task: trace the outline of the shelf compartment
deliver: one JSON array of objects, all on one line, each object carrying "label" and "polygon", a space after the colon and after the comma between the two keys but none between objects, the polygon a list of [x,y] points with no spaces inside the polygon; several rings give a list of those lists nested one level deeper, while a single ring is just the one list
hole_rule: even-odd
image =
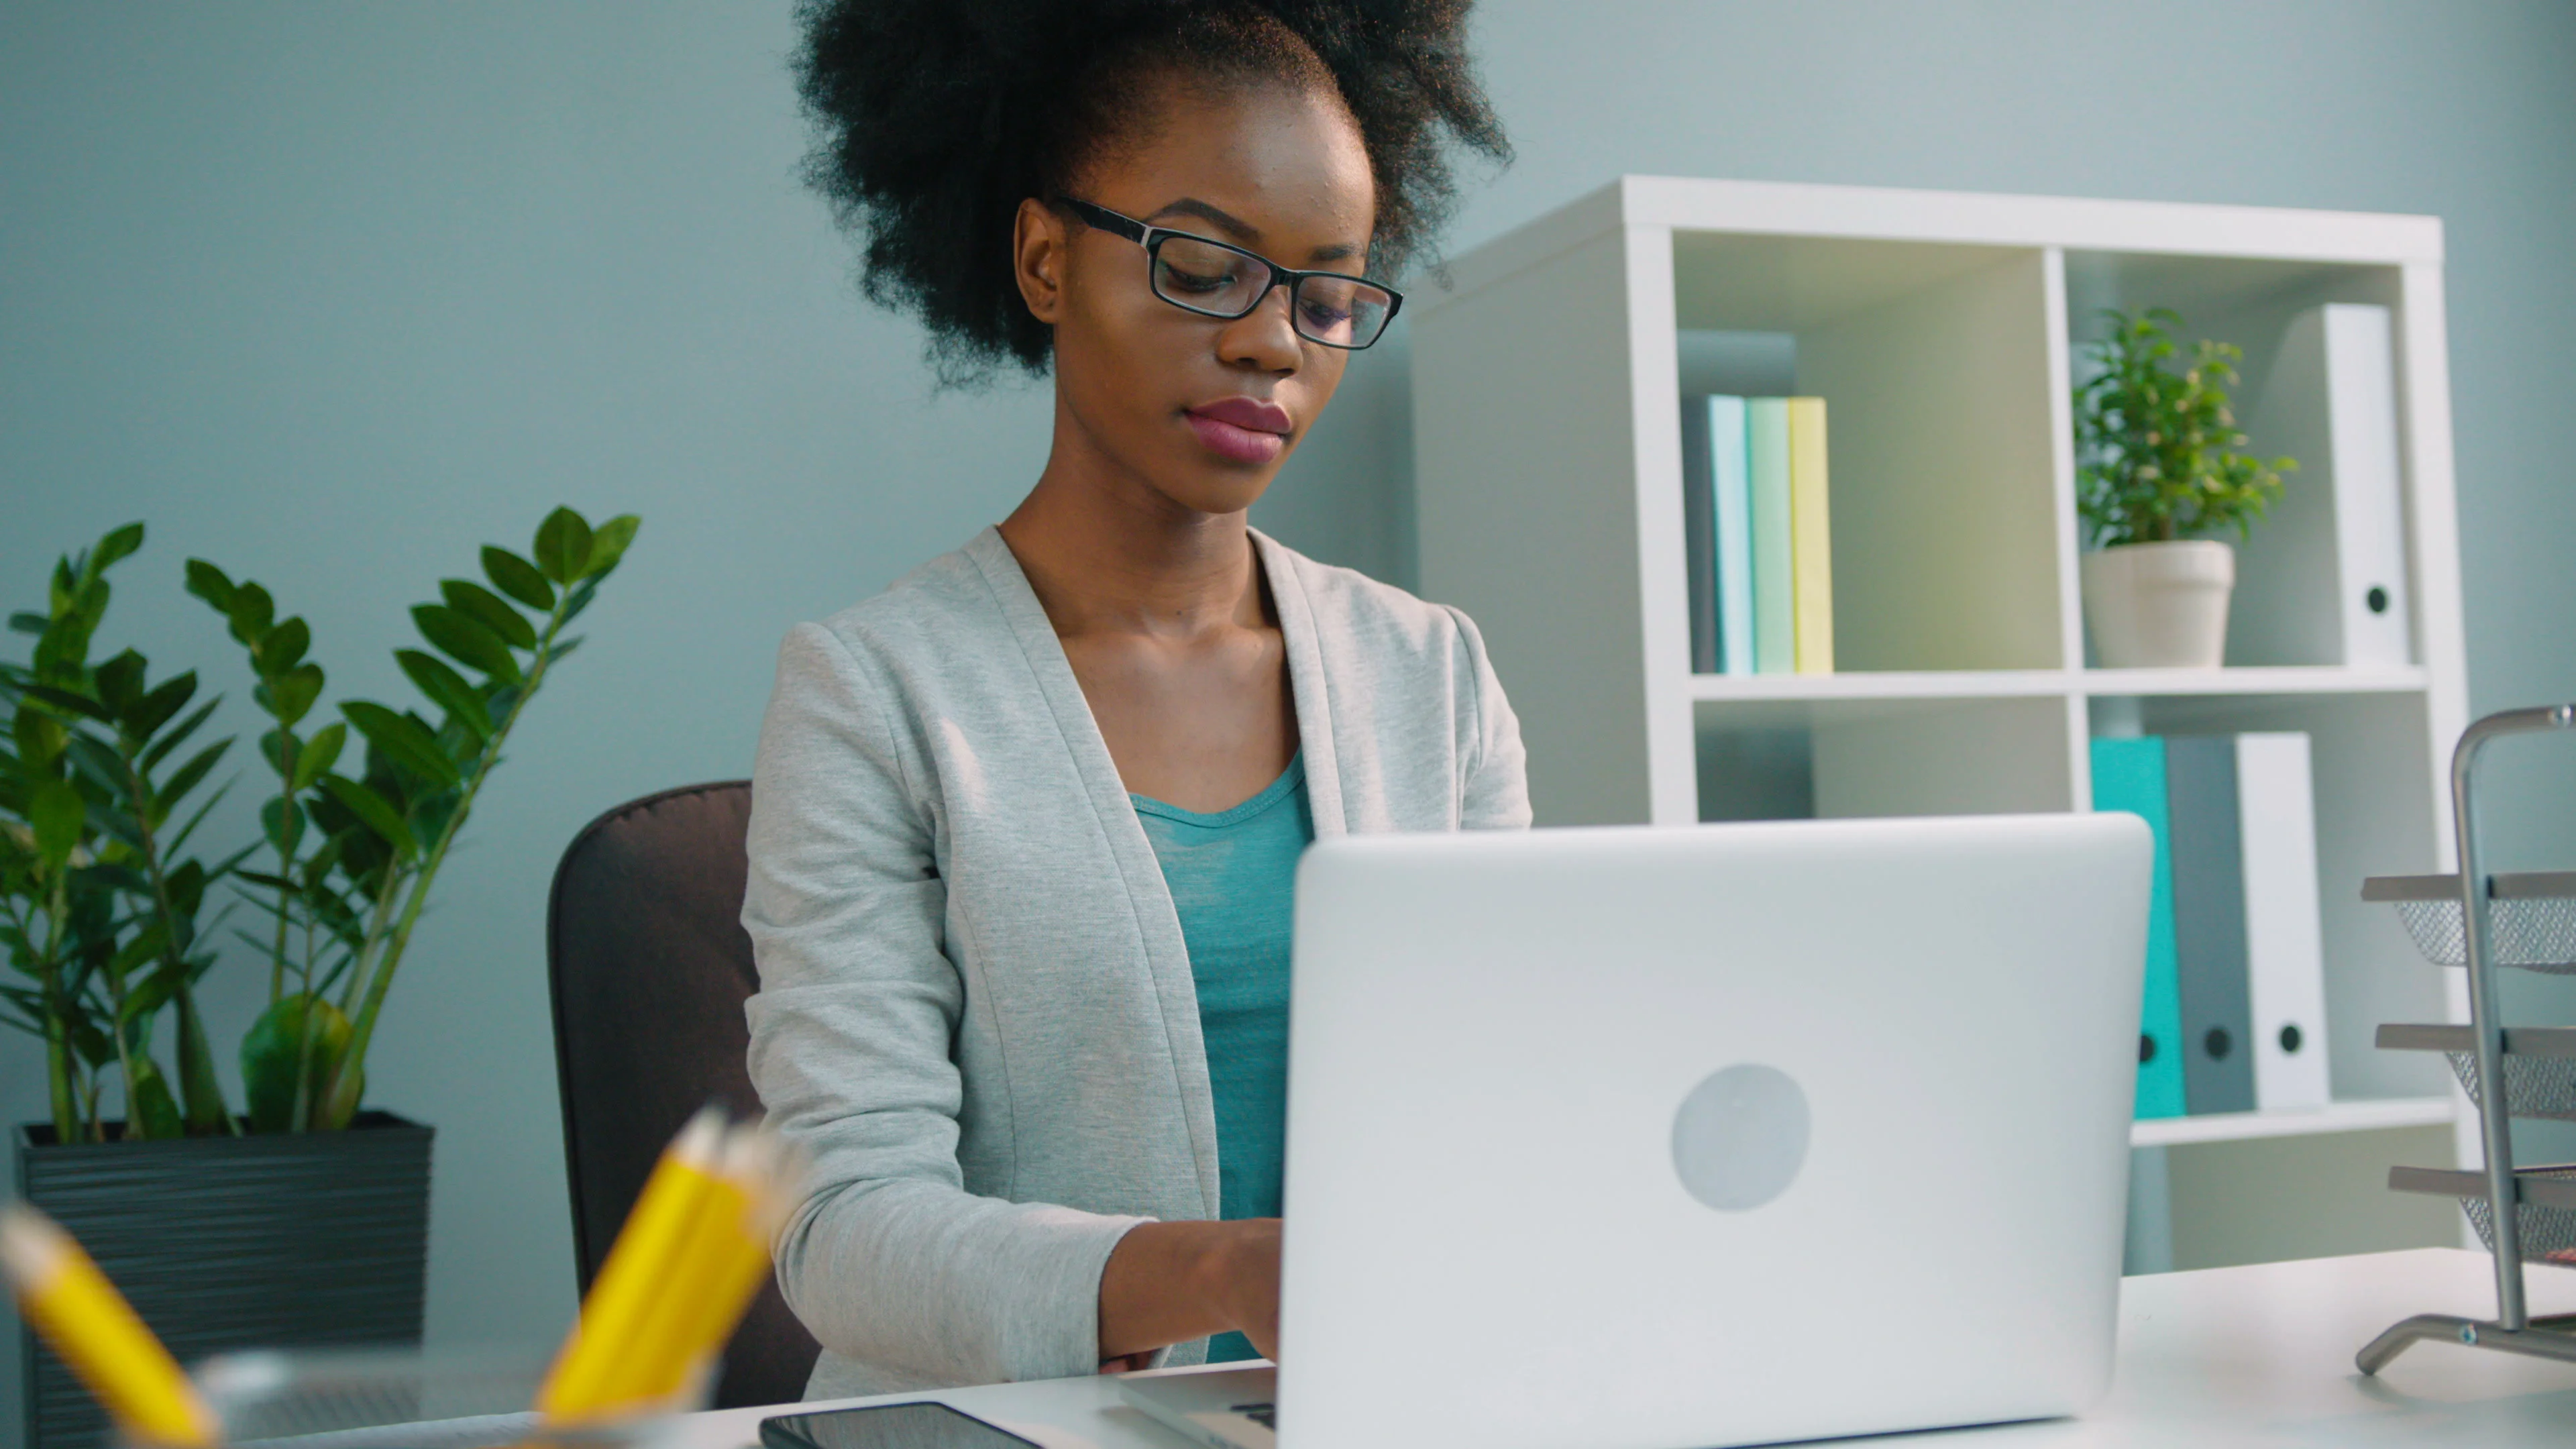
[{"label": "shelf compartment", "polygon": [[[2497,873],[2488,877],[2489,919],[2493,935],[2490,950],[2495,964],[2551,974],[2576,974],[2576,872]],[[2376,876],[2365,881],[2361,897],[2365,902],[2393,904],[2411,936],[2428,961],[2448,967],[2464,965],[2465,945],[2458,875]]]},{"label": "shelf compartment", "polygon": [[2449,1095],[2449,1074],[2436,1057],[2374,1050],[2374,1033],[2380,1022],[2441,1021],[2453,1015],[2442,976],[2426,969],[2414,945],[2386,908],[2361,901],[2355,884],[2377,871],[2434,869],[2445,820],[2433,787],[2443,749],[2433,744],[2431,700],[2420,693],[2201,694],[2141,697],[2131,720],[2142,733],[2167,736],[2272,731],[2303,731],[2311,741],[2320,920],[2327,972],[2327,1032],[2332,1100],[2368,1100]]},{"label": "shelf compartment", "polygon": [[[2516,1216],[2524,1263],[2576,1268],[2576,1164],[2518,1169],[2514,1174],[2517,1196]],[[2485,1173],[2477,1171],[2398,1167],[2391,1168],[2388,1185],[2392,1191],[2457,1198],[2483,1244],[2493,1253],[2494,1229]]]},{"label": "shelf compartment", "polygon": [[1681,391],[1786,391],[1826,399],[1835,663],[1843,671],[2065,668],[2063,655],[2050,349],[2050,259],[2043,249],[1807,236],[1713,233],[1677,228],[1671,233],[1672,309]]},{"label": "shelf compartment", "polygon": [[[2515,1117],[2576,1121],[2576,1028],[2506,1028],[2503,1033],[2506,1096]],[[2445,1054],[2470,1101],[2483,1105],[2473,1029],[2467,1025],[2426,1025],[2384,1024],[2378,1029],[2377,1044],[2383,1050],[2438,1051]]]},{"label": "shelf compartment", "polygon": [[1699,818],[1704,821],[2057,812],[2072,808],[2074,790],[2064,696],[2044,694],[2019,697],[1949,698],[1823,698],[1697,703],[1694,712]]},{"label": "shelf compartment", "polygon": [[[2306,410],[2293,406],[2287,418],[2271,397],[2284,347],[2300,314],[2323,304],[2368,304],[2389,310],[2397,437],[2415,424],[2407,418],[2404,285],[2399,266],[2071,250],[2066,254],[2070,367],[2078,384],[2099,369],[2093,350],[2106,334],[2105,308],[2171,307],[2183,318],[2174,338],[2186,357],[2196,340],[2207,337],[2241,347],[2240,380],[2230,391],[2253,455],[2306,454],[2307,469],[2288,473],[2268,520],[2236,544],[2237,604],[2230,617],[2225,655],[2233,665],[2294,667],[2338,664],[2345,658],[2337,604],[2333,473],[2314,453],[2318,440],[2296,420]],[[2418,609],[2402,571],[2387,581],[2413,638],[2405,657],[2424,660]],[[2400,441],[2398,464],[2401,495],[2416,485]],[[2284,628],[2284,618],[2315,614],[2309,629]]]}]

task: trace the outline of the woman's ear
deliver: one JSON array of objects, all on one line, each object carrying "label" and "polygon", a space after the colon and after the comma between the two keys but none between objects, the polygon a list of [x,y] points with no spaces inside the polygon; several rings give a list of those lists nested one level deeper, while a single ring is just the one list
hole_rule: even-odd
[{"label": "woman's ear", "polygon": [[1061,308],[1068,228],[1060,214],[1033,197],[1021,201],[1015,220],[1014,260],[1016,280],[1028,309],[1036,319],[1051,326],[1056,323]]}]

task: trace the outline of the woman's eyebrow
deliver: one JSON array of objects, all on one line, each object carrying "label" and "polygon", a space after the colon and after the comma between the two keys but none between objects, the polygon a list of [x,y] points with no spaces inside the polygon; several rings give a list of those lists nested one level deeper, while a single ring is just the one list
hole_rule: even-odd
[{"label": "woman's eyebrow", "polygon": [[1148,221],[1177,216],[1193,216],[1212,223],[1232,240],[1241,245],[1250,246],[1257,244],[1262,237],[1259,229],[1213,205],[1193,198],[1184,198],[1168,204],[1151,214]]},{"label": "woman's eyebrow", "polygon": [[[1193,217],[1209,222],[1237,244],[1256,249],[1262,237],[1260,229],[1209,203],[1193,198],[1182,198],[1159,208],[1145,219],[1151,222],[1177,217]],[[1345,259],[1357,254],[1358,248],[1348,243],[1335,243],[1311,249],[1309,261],[1329,261]]]}]

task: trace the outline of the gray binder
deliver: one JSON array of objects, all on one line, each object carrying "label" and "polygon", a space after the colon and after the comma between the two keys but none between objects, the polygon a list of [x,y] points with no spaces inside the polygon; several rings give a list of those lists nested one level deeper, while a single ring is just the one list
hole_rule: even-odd
[{"label": "gray binder", "polygon": [[1720,673],[1722,658],[1718,600],[1713,441],[1707,396],[1683,397],[1681,408],[1683,447],[1686,557],[1692,668],[1696,674]]},{"label": "gray binder", "polygon": [[2235,744],[2232,736],[2177,737],[2167,739],[2167,778],[2175,934],[2184,1046],[2185,1100],[2190,1114],[2255,1110],[2255,1079]]}]

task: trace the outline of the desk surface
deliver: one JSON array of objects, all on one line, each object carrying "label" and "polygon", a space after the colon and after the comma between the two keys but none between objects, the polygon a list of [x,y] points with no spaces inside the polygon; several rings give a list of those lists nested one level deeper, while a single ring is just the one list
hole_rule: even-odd
[{"label": "desk surface", "polygon": [[[1949,1433],[1930,1441],[1946,1449],[2058,1449],[2062,1446],[2369,1445],[2512,1446],[2567,1443],[2576,1430],[2576,1367],[2430,1342],[2411,1349],[2375,1381],[2354,1372],[2353,1353],[2390,1323],[2418,1311],[2492,1315],[2492,1281],[2486,1256],[2453,1249],[2422,1250],[2133,1278],[2123,1283],[2117,1377],[2107,1402],[2082,1418]],[[888,1403],[931,1397],[1006,1426],[1051,1449],[1181,1449],[1188,1443],[1124,1407],[1109,1379],[1073,1379],[895,1396]],[[678,1449],[739,1449],[757,1443],[757,1422],[776,1410],[728,1410],[691,1416]],[[2527,1277],[2535,1313],[2576,1312],[2576,1271],[2539,1268]]]}]

